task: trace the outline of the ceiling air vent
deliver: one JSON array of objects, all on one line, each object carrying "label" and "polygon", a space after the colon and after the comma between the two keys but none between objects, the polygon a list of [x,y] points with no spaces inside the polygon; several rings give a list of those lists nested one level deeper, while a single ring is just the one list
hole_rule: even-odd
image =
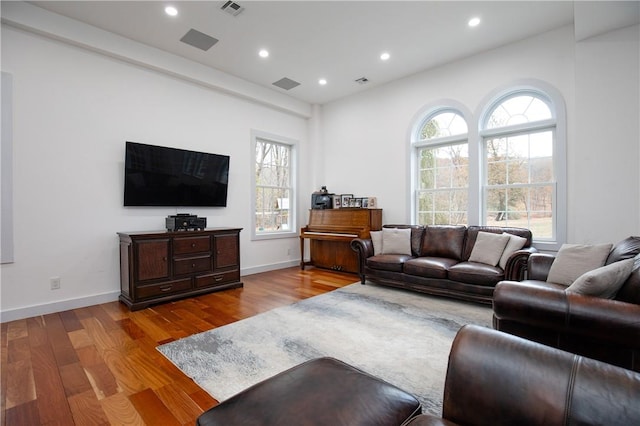
[{"label": "ceiling air vent", "polygon": [[369,82],[369,81],[366,77],[362,77],[360,78],[355,80],[356,83],[363,85]]},{"label": "ceiling air vent", "polygon": [[221,10],[222,10],[228,13],[233,16],[236,16],[240,14],[244,9],[245,8],[241,6],[237,3],[233,1],[227,1],[222,5]]},{"label": "ceiling air vent", "polygon": [[273,83],[272,84],[276,86],[285,90],[289,90],[299,85],[300,85],[300,83],[285,77]]},{"label": "ceiling air vent", "polygon": [[206,51],[219,41],[215,38],[191,28],[180,40],[180,41],[202,50]]}]

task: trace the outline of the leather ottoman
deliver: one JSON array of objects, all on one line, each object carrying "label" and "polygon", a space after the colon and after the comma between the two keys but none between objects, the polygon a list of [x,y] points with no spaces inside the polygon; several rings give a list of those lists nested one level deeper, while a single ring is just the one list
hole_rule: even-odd
[{"label": "leather ottoman", "polygon": [[352,426],[383,426],[401,425],[421,412],[421,405],[414,396],[388,383],[336,359],[326,357],[308,361],[265,380],[224,401],[202,414],[198,419],[196,424],[202,426],[258,425],[263,426],[301,425]]}]

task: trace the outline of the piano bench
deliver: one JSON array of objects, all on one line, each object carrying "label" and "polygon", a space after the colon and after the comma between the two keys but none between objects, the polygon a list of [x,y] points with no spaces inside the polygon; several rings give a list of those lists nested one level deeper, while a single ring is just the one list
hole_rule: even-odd
[{"label": "piano bench", "polygon": [[197,420],[196,425],[201,426],[241,425],[246,426],[257,425],[266,426],[302,424],[310,426],[316,425],[349,426],[353,425],[384,426],[401,425],[410,419],[421,413],[421,404],[414,396],[388,383],[336,359],[325,357],[308,361],[265,380],[241,392],[203,413]]}]

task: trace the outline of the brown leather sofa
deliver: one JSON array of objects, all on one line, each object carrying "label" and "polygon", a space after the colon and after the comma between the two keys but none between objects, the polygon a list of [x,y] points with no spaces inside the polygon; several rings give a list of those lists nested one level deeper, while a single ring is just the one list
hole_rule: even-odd
[{"label": "brown leather sofa", "polygon": [[613,300],[564,292],[566,287],[546,282],[552,264],[555,259],[555,255],[538,253],[531,255],[528,260],[528,279],[520,282],[504,281],[497,285],[494,293],[493,308],[494,314],[493,323],[495,329],[558,348],[640,372],[640,256],[640,237],[630,237],[614,245],[605,264],[610,264],[624,259],[635,258],[633,271]]},{"label": "brown leather sofa", "polygon": [[528,425],[532,426],[589,425],[627,426],[640,424],[640,374],[631,371],[486,328],[469,325],[459,331],[452,346],[445,382],[442,417],[423,414],[411,420],[407,425],[418,426],[488,425],[495,426]]},{"label": "brown leather sofa", "polygon": [[[362,285],[368,281],[378,284],[403,288],[425,293],[452,297],[464,300],[487,304],[491,304],[495,285],[505,279],[518,280],[524,278],[528,255],[537,251],[532,245],[532,232],[525,228],[504,227],[441,225],[419,226],[413,225],[384,225],[384,228],[392,228],[411,229],[411,255],[401,254],[375,254],[372,239],[353,239],[350,246],[358,254],[359,275]],[[498,266],[468,261],[479,232],[508,233],[527,239],[524,247],[513,254],[507,262],[504,270]]]}]

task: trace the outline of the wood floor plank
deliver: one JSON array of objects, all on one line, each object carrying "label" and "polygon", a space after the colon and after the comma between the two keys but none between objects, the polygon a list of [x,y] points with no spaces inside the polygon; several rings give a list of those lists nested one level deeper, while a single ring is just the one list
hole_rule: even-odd
[{"label": "wood floor plank", "polygon": [[193,425],[199,414],[219,403],[156,350],[158,345],[221,326],[356,282],[356,275],[312,268],[302,271],[297,267],[243,276],[244,287],[212,293],[155,306],[132,313],[120,302],[112,302],[2,324],[1,371],[1,388],[2,412],[0,426],[29,425],[166,425]]}]

